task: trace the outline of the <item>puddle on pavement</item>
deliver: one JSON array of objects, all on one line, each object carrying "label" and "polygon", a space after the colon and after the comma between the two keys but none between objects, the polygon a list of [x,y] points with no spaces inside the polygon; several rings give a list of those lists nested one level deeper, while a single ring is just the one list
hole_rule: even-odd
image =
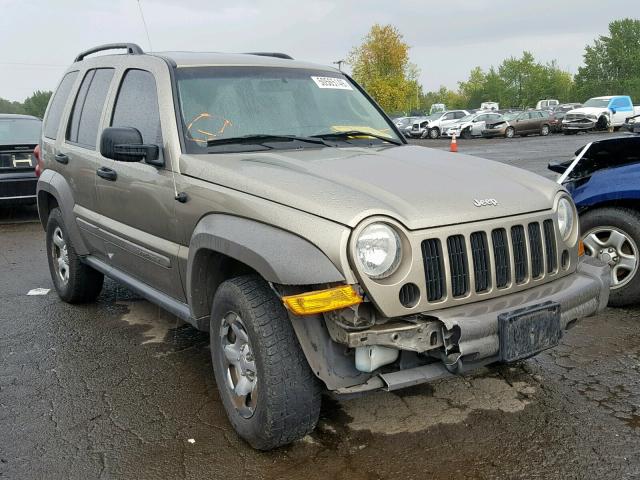
[{"label": "puddle on pavement", "polygon": [[523,381],[508,382],[504,377],[494,375],[456,378],[442,381],[430,386],[415,387],[409,391],[390,392],[375,392],[357,399],[352,399],[339,402],[342,411],[348,417],[347,426],[353,430],[363,430],[381,434],[413,433],[425,430],[439,424],[454,424],[464,422],[472,412],[480,410],[492,410],[513,413],[521,411],[531,402],[536,390],[534,386]]},{"label": "puddle on pavement", "polygon": [[127,312],[122,315],[121,320],[132,326],[141,326],[146,327],[142,334],[144,339],[141,344],[169,344],[172,351],[179,351],[203,343],[208,343],[208,334],[199,331],[180,319],[161,308],[149,302],[142,300],[119,301],[117,305],[126,308]]}]

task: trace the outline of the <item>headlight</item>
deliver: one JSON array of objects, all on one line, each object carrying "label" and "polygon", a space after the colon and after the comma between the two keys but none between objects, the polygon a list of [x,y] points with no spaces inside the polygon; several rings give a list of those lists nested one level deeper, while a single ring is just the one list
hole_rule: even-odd
[{"label": "headlight", "polygon": [[558,224],[561,236],[564,241],[568,240],[573,231],[575,219],[574,209],[570,199],[563,197],[559,200],[557,209],[558,217]]},{"label": "headlight", "polygon": [[402,256],[402,248],[400,238],[394,229],[388,225],[383,223],[373,223],[362,230],[356,242],[356,250],[357,258],[364,273],[368,276],[374,279],[381,279],[390,276],[399,266]]}]

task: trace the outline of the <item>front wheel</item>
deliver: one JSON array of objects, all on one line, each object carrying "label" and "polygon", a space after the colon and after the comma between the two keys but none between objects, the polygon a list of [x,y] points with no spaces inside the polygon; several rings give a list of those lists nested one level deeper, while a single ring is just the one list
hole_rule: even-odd
[{"label": "front wheel", "polygon": [[540,132],[541,136],[548,136],[550,132],[550,129],[548,125],[543,125]]},{"label": "front wheel", "polygon": [[302,351],[284,306],[267,283],[257,275],[246,275],[223,282],[215,293],[210,321],[210,347],[215,378],[222,401],[229,419],[237,433],[256,449],[269,450],[292,442],[303,437],[314,429],[319,417],[321,388],[320,383],[312,372]]},{"label": "front wheel", "polygon": [[429,129],[429,138],[434,139],[438,139],[440,136],[440,130],[436,127]]},{"label": "front wheel", "polygon": [[640,256],[640,213],[632,209],[607,207],[586,212],[580,219],[586,253],[609,264],[611,268],[611,289],[609,305],[614,306],[624,306],[640,302],[640,280],[639,276]]},{"label": "front wheel", "polygon": [[512,127],[508,127],[505,131],[505,137],[508,138],[513,138],[515,135],[515,129]]},{"label": "front wheel", "polygon": [[470,139],[472,138],[471,127],[467,128],[461,132],[461,138],[466,139]]}]

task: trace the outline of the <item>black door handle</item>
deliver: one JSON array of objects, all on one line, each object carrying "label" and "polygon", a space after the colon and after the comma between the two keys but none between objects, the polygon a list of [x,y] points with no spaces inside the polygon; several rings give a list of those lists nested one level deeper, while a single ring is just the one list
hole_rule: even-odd
[{"label": "black door handle", "polygon": [[117,172],[114,170],[110,168],[106,167],[99,167],[96,172],[98,176],[107,180],[114,181],[117,179]]},{"label": "black door handle", "polygon": [[68,164],[69,160],[69,157],[65,154],[61,153],[57,153],[54,158],[57,162],[63,164]]}]

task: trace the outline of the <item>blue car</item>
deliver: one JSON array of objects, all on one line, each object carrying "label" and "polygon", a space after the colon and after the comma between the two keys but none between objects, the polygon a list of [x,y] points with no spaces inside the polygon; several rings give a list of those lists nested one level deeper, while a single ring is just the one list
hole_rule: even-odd
[{"label": "blue car", "polygon": [[550,162],[549,169],[561,174],[558,182],[563,184],[572,195],[579,213],[581,230],[586,253],[602,260],[611,266],[611,292],[609,306],[624,306],[640,302],[640,196],[640,135],[629,135],[624,137],[603,140],[590,143],[577,151],[574,160],[561,163]]}]

